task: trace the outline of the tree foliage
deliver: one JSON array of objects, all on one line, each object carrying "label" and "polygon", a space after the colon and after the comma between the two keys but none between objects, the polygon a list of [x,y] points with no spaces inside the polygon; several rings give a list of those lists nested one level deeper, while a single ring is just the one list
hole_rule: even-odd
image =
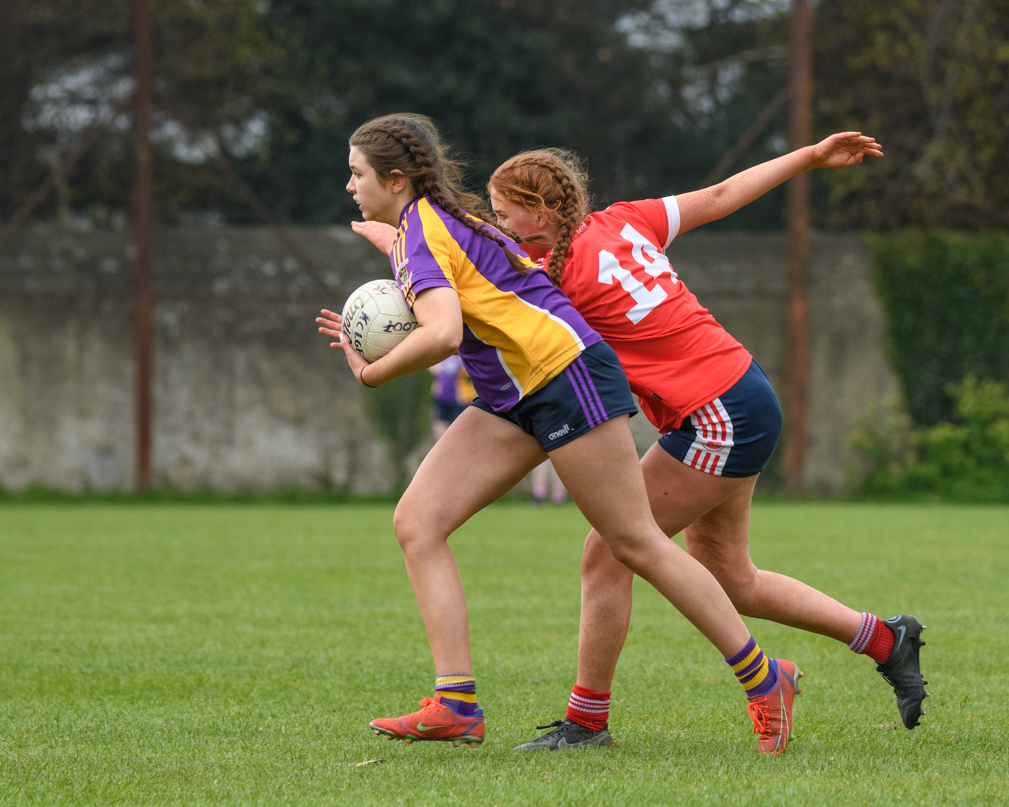
[{"label": "tree foliage", "polygon": [[[256,0],[220,2],[154,0],[154,103],[152,133],[156,154],[156,199],[161,217],[170,217],[199,199],[202,205],[234,195],[203,159],[218,137],[232,143],[239,152],[247,146],[257,115],[291,90],[290,79],[274,69],[285,58],[285,33],[268,25],[262,4]],[[4,54],[10,54],[10,76],[0,96],[0,214],[6,219],[36,186],[49,169],[61,161],[86,129],[103,119],[118,98],[133,88],[133,4],[124,0],[9,0],[4,9]],[[90,208],[129,209],[132,171],[132,115],[119,116],[61,190],[63,203],[85,213]]]},{"label": "tree foliage", "polygon": [[1009,226],[1009,177],[1005,156],[1009,147],[1009,7],[1007,0],[898,0],[882,3],[865,0],[821,0],[816,11],[816,95],[820,119],[828,129],[855,128],[874,134],[886,148],[887,157],[864,171],[832,173],[831,222],[877,230],[914,226],[977,229]]},{"label": "tree foliage", "polygon": [[948,391],[967,375],[1009,383],[1009,237],[1000,232],[967,236],[941,231],[927,231],[875,236],[872,240],[877,291],[886,311],[891,360],[905,392],[906,404],[916,426],[929,426],[953,420],[955,404]]},{"label": "tree foliage", "polygon": [[968,376],[961,382],[948,385],[947,391],[954,404],[951,419],[934,425],[915,428],[898,399],[868,413],[853,434],[852,445],[862,457],[853,486],[858,494],[873,496],[897,496],[920,495],[950,501],[1009,502],[1009,385]]},{"label": "tree foliage", "polygon": [[[695,189],[787,82],[788,2],[777,0],[436,0],[420,3],[403,0],[153,0],[155,28],[157,214],[163,221],[205,212],[230,221],[255,220],[245,203],[206,160],[221,140],[243,176],[283,221],[307,223],[346,221],[355,212],[344,190],[346,138],[359,123],[375,115],[408,109],[430,114],[470,162],[471,179],[478,187],[497,163],[523,148],[562,144],[585,156],[600,203]],[[921,226],[979,229],[1009,225],[1009,174],[1003,160],[1009,141],[1009,0],[898,0],[883,4],[859,0],[820,0],[815,13],[816,134],[853,127],[874,134],[886,146],[888,158],[857,170],[814,174],[814,221],[822,226],[882,229]],[[0,39],[6,70],[0,93],[0,218],[7,218],[130,82],[132,73],[132,4],[124,0],[6,0]],[[130,209],[132,167],[131,118],[127,113],[60,188],[59,202],[79,213]],[[783,222],[782,188],[725,221],[727,227],[780,227]],[[736,170],[785,151],[786,111],[782,111],[731,168]]]},{"label": "tree foliage", "polygon": [[371,117],[398,111],[417,111],[435,118],[450,142],[468,157],[473,179],[482,183],[498,163],[522,148],[562,144],[580,151],[588,160],[599,185],[619,194],[638,179],[629,159],[654,121],[646,99],[653,84],[647,52],[631,47],[616,28],[617,19],[649,3],[604,1],[539,3],[532,0],[441,0],[429,3],[405,3],[398,0],[279,0],[272,10],[284,26],[297,33],[301,45],[291,56],[308,79],[301,99],[277,114],[269,163],[259,184],[288,219],[338,221],[355,213],[346,191],[346,140],[356,127]]},{"label": "tree foliage", "polygon": [[[283,220],[307,223],[345,221],[356,213],[346,192],[346,139],[356,126],[371,116],[408,109],[431,115],[470,162],[472,184],[479,186],[499,162],[520,149],[553,144],[572,148],[586,157],[600,203],[694,189],[784,82],[786,72],[779,53],[787,29],[782,0],[697,0],[691,4],[658,0],[431,0],[234,0],[227,2],[155,0],[156,144],[156,212],[163,221],[208,211],[229,221],[253,221],[255,216],[206,161],[220,138],[245,179]],[[124,1],[13,0],[12,24],[3,29],[17,55],[15,77],[4,97],[3,142],[11,146],[0,155],[0,215],[9,215],[81,134],[81,120],[95,120],[109,105],[113,89],[128,88],[132,71],[131,4]],[[130,115],[124,115],[61,188],[62,204],[80,213],[130,209],[132,162]],[[740,162],[761,160],[781,150],[781,120]],[[780,199],[745,211],[750,224],[775,225]],[[46,120],[45,104],[72,110],[66,121]]]}]

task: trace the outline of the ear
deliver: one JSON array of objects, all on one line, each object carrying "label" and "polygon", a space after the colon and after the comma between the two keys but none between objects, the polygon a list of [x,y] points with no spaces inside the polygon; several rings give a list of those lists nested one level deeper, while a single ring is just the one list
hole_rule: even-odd
[{"label": "ear", "polygon": [[549,213],[543,204],[537,204],[532,211],[536,218],[536,224],[539,229],[544,229],[551,221]]},{"label": "ear", "polygon": [[395,193],[399,193],[403,191],[407,184],[408,180],[400,169],[391,169],[389,183],[391,190]]}]

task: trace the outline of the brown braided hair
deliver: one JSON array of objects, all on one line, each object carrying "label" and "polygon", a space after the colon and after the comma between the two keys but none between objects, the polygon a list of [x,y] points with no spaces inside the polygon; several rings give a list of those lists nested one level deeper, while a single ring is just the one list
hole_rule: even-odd
[{"label": "brown braided hair", "polygon": [[559,230],[546,269],[553,283],[560,286],[568,251],[575,233],[590,211],[591,202],[587,189],[587,174],[580,158],[572,152],[561,149],[549,148],[520,153],[499,166],[492,175],[488,184],[488,191],[492,190],[510,202],[533,213],[541,204]]},{"label": "brown braided hair", "polygon": [[382,181],[390,181],[393,171],[397,170],[410,180],[417,195],[429,197],[435,204],[461,223],[502,248],[513,268],[525,275],[533,268],[509,248],[493,227],[491,216],[482,198],[462,189],[460,164],[452,160],[432,120],[425,116],[413,113],[398,113],[373,119],[359,127],[350,138],[349,146],[359,148]]}]

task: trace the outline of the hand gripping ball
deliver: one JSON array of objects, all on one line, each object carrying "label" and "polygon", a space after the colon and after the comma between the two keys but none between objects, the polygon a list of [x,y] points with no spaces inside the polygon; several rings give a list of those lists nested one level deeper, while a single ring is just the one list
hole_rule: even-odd
[{"label": "hand gripping ball", "polygon": [[342,329],[344,337],[350,340],[352,346],[367,362],[372,362],[386,355],[417,326],[417,321],[409,307],[397,283],[391,279],[372,280],[361,286],[348,298],[342,313]]}]

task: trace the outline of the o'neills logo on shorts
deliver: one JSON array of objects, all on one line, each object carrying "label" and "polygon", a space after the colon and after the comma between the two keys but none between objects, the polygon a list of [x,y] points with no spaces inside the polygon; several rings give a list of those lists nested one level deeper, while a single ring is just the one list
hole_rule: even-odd
[{"label": "o'neills logo on shorts", "polygon": [[566,423],[562,428],[556,431],[549,434],[548,437],[551,441],[555,440],[570,433],[571,427]]},{"label": "o'neills logo on shorts", "polygon": [[708,450],[715,451],[719,451],[724,447],[724,443],[714,440],[708,440],[705,444]]}]

